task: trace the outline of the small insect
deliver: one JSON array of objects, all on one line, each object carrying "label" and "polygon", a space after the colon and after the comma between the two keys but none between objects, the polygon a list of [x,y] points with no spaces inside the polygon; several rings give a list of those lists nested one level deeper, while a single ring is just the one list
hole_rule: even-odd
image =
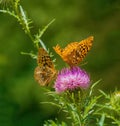
[{"label": "small insect", "polygon": [[55,77],[56,73],[57,73],[53,63],[49,55],[45,49],[41,48],[39,48],[38,53],[37,63],[38,65],[35,69],[34,73],[34,77],[37,82],[42,86],[47,86],[50,82]]},{"label": "small insect", "polygon": [[57,54],[59,54],[61,57],[70,67],[78,65],[84,58],[88,52],[91,48],[94,37],[92,36],[88,37],[88,38],[83,40],[80,42],[73,42],[69,44],[63,49],[58,45],[55,47],[53,47]]}]

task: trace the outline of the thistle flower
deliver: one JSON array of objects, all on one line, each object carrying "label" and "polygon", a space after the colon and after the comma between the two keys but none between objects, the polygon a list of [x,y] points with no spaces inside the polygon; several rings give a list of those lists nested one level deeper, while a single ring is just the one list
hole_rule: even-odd
[{"label": "thistle flower", "polygon": [[89,87],[90,82],[90,78],[88,74],[83,70],[79,67],[77,66],[70,68],[63,68],[58,74],[57,78],[55,82],[55,87],[54,85],[56,92],[60,92],[58,93],[68,90],[73,90],[78,88],[85,89]]}]

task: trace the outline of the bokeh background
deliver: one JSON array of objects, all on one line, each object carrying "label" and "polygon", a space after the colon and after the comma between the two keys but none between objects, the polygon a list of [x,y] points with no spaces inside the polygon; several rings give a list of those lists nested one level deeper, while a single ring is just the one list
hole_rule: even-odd
[{"label": "bokeh background", "polygon": [[[55,0],[35,0],[33,1],[25,0],[20,2],[26,11],[28,15],[33,21],[35,28],[36,33],[39,27],[41,29],[54,18],[57,20],[50,26],[42,37],[42,39],[46,45],[54,55],[57,60],[56,63],[56,68],[60,70],[62,68],[66,66],[66,65],[58,55],[54,51],[52,47],[59,43],[63,47],[67,45],[70,42],[75,41],[79,41],[86,38],[91,35],[93,35],[95,39],[91,50],[81,64],[88,63],[85,65],[80,66],[88,71],[91,77],[91,81],[94,82],[100,79],[103,79],[95,89],[101,89],[107,92],[111,92],[115,90],[115,88],[120,89],[120,0]],[[53,106],[46,104],[40,104],[41,101],[47,101],[52,100],[43,93],[45,93],[44,88],[41,87],[35,82],[33,77],[34,69],[36,66],[36,61],[29,57],[20,54],[21,51],[30,52],[31,50],[35,50],[32,42],[28,36],[24,32],[21,27],[16,20],[12,17],[8,15],[0,13],[0,126],[42,126],[45,120],[49,119],[53,119],[57,116],[60,120],[64,119],[63,114],[55,111],[58,109]]]}]

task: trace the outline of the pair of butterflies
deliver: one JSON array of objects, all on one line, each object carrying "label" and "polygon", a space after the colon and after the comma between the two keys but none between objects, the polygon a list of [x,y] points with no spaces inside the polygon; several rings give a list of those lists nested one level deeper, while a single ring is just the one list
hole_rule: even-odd
[{"label": "pair of butterflies", "polygon": [[[71,67],[78,65],[84,58],[88,52],[91,48],[93,40],[94,39],[93,36],[91,36],[85,39],[80,42],[73,42],[69,44],[63,49],[58,45],[55,47],[52,48],[56,51],[56,52],[63,60],[64,61]],[[44,86],[48,85],[55,76],[57,74],[57,70],[56,70],[54,65],[49,55],[45,49],[41,48],[39,48],[38,53],[37,63],[38,65],[35,69],[34,73],[34,77],[37,82],[42,86]]]}]

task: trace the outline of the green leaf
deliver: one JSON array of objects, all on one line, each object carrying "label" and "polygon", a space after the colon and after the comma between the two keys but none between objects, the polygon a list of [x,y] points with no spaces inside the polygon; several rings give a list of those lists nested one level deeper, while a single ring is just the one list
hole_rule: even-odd
[{"label": "green leaf", "polygon": [[22,55],[28,55],[32,57],[33,59],[37,59],[37,55],[36,55],[31,52],[29,53],[25,52],[21,52]]},{"label": "green leaf", "polygon": [[103,96],[104,94],[105,98],[110,99],[110,95],[107,95],[104,91],[100,90],[99,90],[102,94]]},{"label": "green leaf", "polygon": [[101,79],[97,81],[93,84],[92,85],[90,89],[89,97],[90,96],[92,95],[93,89],[101,80]]},{"label": "green leaf", "polygon": [[104,126],[105,116],[105,114],[103,113],[99,122],[98,121],[98,126]]},{"label": "green leaf", "polygon": [[47,51],[47,49],[45,45],[41,39],[42,36],[47,29],[55,20],[54,18],[50,23],[48,23],[41,31],[40,28],[38,34],[35,35],[35,38],[34,42],[38,48],[38,46],[39,42],[43,48]]}]

